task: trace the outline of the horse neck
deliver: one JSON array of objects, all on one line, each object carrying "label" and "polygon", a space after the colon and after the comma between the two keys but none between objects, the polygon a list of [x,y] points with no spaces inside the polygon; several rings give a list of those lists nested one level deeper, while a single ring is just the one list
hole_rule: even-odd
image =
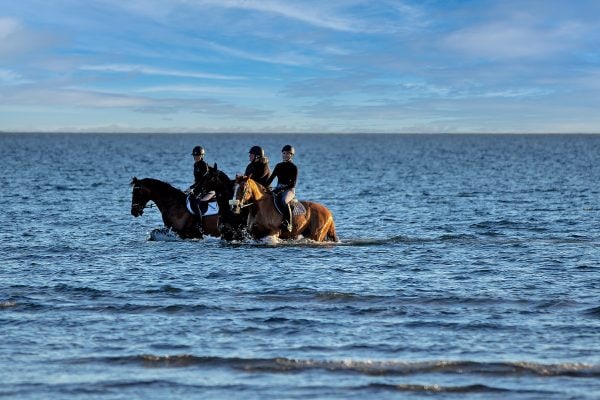
[{"label": "horse neck", "polygon": [[221,172],[215,188],[216,197],[219,208],[219,213],[225,212],[229,210],[229,201],[233,196],[233,184],[227,176],[226,174]]},{"label": "horse neck", "polygon": [[158,181],[154,181],[156,182],[151,189],[149,199],[154,202],[161,212],[166,208],[183,201],[184,193],[168,184],[164,182]]}]

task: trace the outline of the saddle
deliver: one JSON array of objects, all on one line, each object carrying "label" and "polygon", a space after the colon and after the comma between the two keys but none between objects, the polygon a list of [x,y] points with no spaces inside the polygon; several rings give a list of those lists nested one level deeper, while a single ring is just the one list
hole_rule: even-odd
[{"label": "saddle", "polygon": [[202,216],[209,216],[218,214],[219,210],[218,205],[216,201],[206,202],[200,202],[193,194],[188,194],[186,201],[186,207],[189,213],[197,217],[200,209]]}]

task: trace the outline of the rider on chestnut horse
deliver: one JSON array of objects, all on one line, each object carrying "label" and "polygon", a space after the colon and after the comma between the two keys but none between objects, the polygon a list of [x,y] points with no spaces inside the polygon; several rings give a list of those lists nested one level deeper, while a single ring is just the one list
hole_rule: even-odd
[{"label": "rider on chestnut horse", "polygon": [[252,146],[249,151],[249,163],[246,168],[244,175],[250,177],[257,182],[264,186],[268,186],[266,183],[269,177],[271,172],[269,166],[269,161],[264,152],[263,148],[259,146]]},{"label": "rider on chestnut horse", "polygon": [[298,174],[298,169],[292,160],[296,150],[290,145],[285,145],[282,149],[282,161],[276,165],[271,176],[267,179],[265,187],[268,187],[277,176],[278,182],[273,192],[276,197],[283,218],[282,225],[282,229],[292,232],[293,228],[292,223],[292,211],[289,204],[295,197],[295,190]]}]

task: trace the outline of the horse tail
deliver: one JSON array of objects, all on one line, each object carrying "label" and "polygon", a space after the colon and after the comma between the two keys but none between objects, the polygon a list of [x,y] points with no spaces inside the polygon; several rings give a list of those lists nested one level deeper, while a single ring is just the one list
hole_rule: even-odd
[{"label": "horse tail", "polygon": [[326,236],[328,240],[335,242],[338,242],[339,240],[336,234],[335,223],[332,218],[331,223],[329,229]]}]

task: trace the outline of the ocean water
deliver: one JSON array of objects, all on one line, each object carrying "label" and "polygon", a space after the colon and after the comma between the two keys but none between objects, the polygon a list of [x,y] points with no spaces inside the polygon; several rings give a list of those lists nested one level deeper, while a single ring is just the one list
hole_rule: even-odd
[{"label": "ocean water", "polygon": [[[447,399],[600,399],[600,136],[562,135],[142,135],[2,134],[0,138],[0,253],[0,398],[33,399],[162,399],[167,398],[262,399],[434,398]],[[277,243],[255,242],[229,243],[214,239],[183,241],[169,234],[156,235],[162,224],[157,208],[150,208],[139,219],[130,216],[131,176],[158,178],[183,189],[193,181],[191,148],[198,143],[207,149],[206,159],[231,176],[245,169],[248,148],[256,144],[264,146],[273,166],[280,160],[280,146],[293,143],[300,172],[297,197],[324,203],[333,213],[341,243],[321,245],[305,241]]]}]

